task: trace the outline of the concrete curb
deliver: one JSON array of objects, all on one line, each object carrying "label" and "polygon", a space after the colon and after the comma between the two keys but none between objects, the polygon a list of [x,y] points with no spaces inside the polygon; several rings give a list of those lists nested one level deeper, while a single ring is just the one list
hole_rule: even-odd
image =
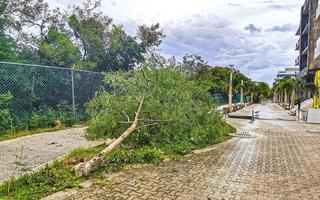
[{"label": "concrete curb", "polygon": [[215,150],[224,146],[238,142],[241,139],[238,137],[234,137],[224,142],[213,145],[212,146],[201,149],[195,150],[191,152],[193,153],[185,155],[184,157],[189,157],[191,156],[200,154],[209,152]]}]

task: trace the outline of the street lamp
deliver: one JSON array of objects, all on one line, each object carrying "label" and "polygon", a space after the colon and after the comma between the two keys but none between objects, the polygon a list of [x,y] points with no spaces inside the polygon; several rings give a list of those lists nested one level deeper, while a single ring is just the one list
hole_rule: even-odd
[{"label": "street lamp", "polygon": [[232,111],[232,83],[233,79],[234,65],[230,65],[228,66],[231,70],[230,74],[229,87],[229,103],[228,101],[229,105],[229,109],[231,113]]}]

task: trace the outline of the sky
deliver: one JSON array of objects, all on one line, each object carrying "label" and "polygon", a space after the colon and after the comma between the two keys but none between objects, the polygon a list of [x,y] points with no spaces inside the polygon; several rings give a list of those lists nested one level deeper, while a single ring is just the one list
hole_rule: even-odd
[{"label": "sky", "polygon": [[[298,39],[295,35],[300,19],[300,8],[305,0],[102,0],[102,4],[101,11],[113,19],[116,24],[123,25],[127,33],[134,35],[138,25],[145,24],[150,25],[159,22],[166,36],[163,42],[160,46],[161,53],[166,57],[174,56],[179,60],[186,54],[197,54],[203,57],[211,66],[226,66],[232,64],[239,70],[254,80],[267,82],[271,85],[278,71],[286,67],[292,67],[297,54],[294,49]],[[68,4],[80,4],[82,0],[47,0],[51,6],[65,7]]]}]

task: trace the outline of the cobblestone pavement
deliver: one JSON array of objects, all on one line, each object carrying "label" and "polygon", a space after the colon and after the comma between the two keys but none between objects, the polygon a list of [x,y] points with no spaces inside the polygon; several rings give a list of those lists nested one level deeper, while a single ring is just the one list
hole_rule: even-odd
[{"label": "cobblestone pavement", "polygon": [[230,123],[238,127],[238,137],[219,145],[211,151],[186,157],[183,161],[166,163],[153,167],[131,170],[105,177],[113,183],[111,185],[94,184],[85,188],[67,191],[57,199],[77,200],[102,199],[195,199],[199,200],[230,199],[320,199],[320,127],[316,125],[308,125],[288,120],[279,120],[280,117],[287,117],[287,113],[274,103],[265,105],[254,105],[255,111],[260,111],[261,120],[257,120],[253,123],[240,119],[229,119]]},{"label": "cobblestone pavement", "polygon": [[22,174],[35,168],[56,158],[64,155],[74,148],[94,145],[97,142],[88,142],[83,136],[85,132],[85,128],[74,128],[53,132],[44,133],[28,136],[6,141],[0,142],[0,182],[3,181],[13,175],[17,176]]}]

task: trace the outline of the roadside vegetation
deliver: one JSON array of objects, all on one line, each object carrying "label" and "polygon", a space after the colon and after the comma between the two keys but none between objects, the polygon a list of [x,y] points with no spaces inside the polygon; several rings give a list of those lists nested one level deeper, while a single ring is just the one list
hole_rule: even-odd
[{"label": "roadside vegetation", "polygon": [[181,68],[174,66],[162,69],[144,69],[120,73],[112,73],[107,75],[105,79],[113,88],[112,92],[105,91],[100,93],[95,99],[88,104],[88,112],[90,119],[87,135],[88,139],[98,139],[117,138],[131,123],[127,118],[133,118],[139,104],[138,99],[145,94],[145,103],[141,111],[140,124],[135,132],[106,158],[96,170],[85,177],[79,177],[74,175],[74,168],[77,164],[88,161],[105,148],[104,146],[91,149],[78,149],[72,152],[66,159],[59,161],[33,174],[26,175],[16,180],[10,180],[0,187],[0,198],[29,199],[36,199],[68,187],[76,187],[82,181],[88,179],[95,179],[103,174],[113,172],[131,166],[143,164],[158,164],[165,159],[172,160],[178,159],[183,155],[188,154],[193,150],[212,145],[230,138],[229,133],[236,130],[223,121],[219,113],[211,112],[216,106],[209,92],[210,85],[205,81],[198,81],[182,72]]},{"label": "roadside vegetation", "polygon": [[306,84],[303,80],[289,77],[286,77],[282,79],[272,88],[272,91],[275,102],[282,104],[282,106],[286,109],[293,109],[295,105],[301,103],[301,93],[304,91],[309,92],[313,95],[314,95],[316,91],[316,87],[313,83],[309,84]]},{"label": "roadside vegetation", "polygon": [[[0,1],[0,61],[18,62],[34,64],[49,65],[65,68],[72,68],[107,73],[119,71],[126,72],[135,69],[135,66],[144,64],[157,69],[172,65],[183,66],[184,73],[198,81],[205,79],[211,86],[209,90],[212,96],[218,96],[217,102],[226,104],[228,89],[228,82],[231,68],[211,66],[198,55],[185,55],[180,63],[174,57],[166,59],[159,54],[158,48],[165,36],[164,32],[158,23],[149,26],[145,25],[138,26],[136,34],[132,36],[125,32],[123,26],[115,24],[112,19],[99,11],[101,4],[101,0],[84,0],[82,5],[71,6],[66,10],[55,8],[51,8],[47,2],[35,0],[10,0]],[[70,99],[71,91],[56,89],[68,87],[70,81],[68,76],[57,71],[40,73],[41,70],[32,69],[28,72],[19,68],[9,67],[0,67],[0,135],[14,134],[18,132],[31,133],[38,129],[55,127],[56,122],[66,127],[87,121],[88,117],[83,108],[88,99],[82,99],[80,94],[76,99],[82,103],[76,105],[77,115],[73,115]],[[264,84],[254,82],[237,70],[234,75],[234,92],[238,94],[243,80],[245,95],[251,97],[250,101],[258,102],[260,96],[266,92],[258,89]],[[94,85],[96,77],[82,77],[79,73],[75,78],[75,82],[83,82],[82,87],[86,87],[86,92],[93,96],[102,85]],[[36,76],[37,92],[32,92],[32,76]],[[50,84],[45,82],[50,78]]]},{"label": "roadside vegetation", "polygon": [[[32,96],[33,110],[26,115],[15,116],[14,109],[18,101],[12,101],[15,97],[7,91],[0,94],[0,123],[1,133],[9,136],[0,136],[0,139],[18,136],[17,132],[27,130],[42,130],[52,126],[59,127],[70,126],[76,122],[86,122],[89,126],[86,137],[92,140],[106,140],[106,145],[90,149],[76,149],[63,160],[57,161],[34,173],[25,175],[17,179],[13,177],[0,186],[0,199],[38,199],[54,192],[67,188],[80,186],[81,182],[88,179],[102,181],[105,173],[110,173],[138,165],[149,164],[158,164],[165,160],[176,160],[196,149],[206,147],[230,139],[229,133],[234,132],[235,128],[226,123],[216,110],[218,103],[213,97],[216,93],[227,94],[230,74],[234,70],[234,92],[239,92],[242,86],[246,96],[250,96],[250,102],[258,102],[269,95],[269,88],[266,83],[253,81],[240,72],[229,67],[212,67],[198,55],[185,55],[180,63],[174,57],[167,59],[161,56],[157,50],[164,36],[159,24],[139,26],[136,36],[128,36],[121,27],[112,23],[112,19],[97,11],[101,1],[85,1],[83,6],[75,6],[70,11],[52,10],[45,2],[32,0],[9,0],[6,5],[0,0],[0,46],[4,45],[3,51],[0,51],[0,60],[28,62],[96,71],[106,73],[104,85],[90,102],[86,103],[86,110],[79,119],[75,119],[68,102],[62,101],[51,107],[40,106],[42,96]],[[38,29],[41,34],[31,37],[15,38],[5,30],[18,31],[27,26]],[[25,87],[22,83],[20,88],[23,93]],[[6,83],[14,77],[7,76]],[[33,44],[32,48],[24,44]],[[115,140],[122,135],[122,140]]]}]

